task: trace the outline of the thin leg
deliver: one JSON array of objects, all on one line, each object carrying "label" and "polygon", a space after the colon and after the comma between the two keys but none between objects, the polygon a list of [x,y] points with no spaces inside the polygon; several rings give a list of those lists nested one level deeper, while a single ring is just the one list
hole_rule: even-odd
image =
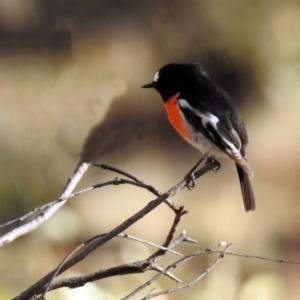
[{"label": "thin leg", "polygon": [[208,156],[208,154],[204,154],[192,169],[186,174],[185,179],[188,179],[191,180],[187,183],[187,187],[189,191],[190,190],[195,187],[196,183],[195,184],[194,172],[198,167]]}]

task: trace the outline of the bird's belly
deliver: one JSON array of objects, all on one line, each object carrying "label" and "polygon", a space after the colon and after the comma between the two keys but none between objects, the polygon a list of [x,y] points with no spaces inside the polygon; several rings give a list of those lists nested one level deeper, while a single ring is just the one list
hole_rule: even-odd
[{"label": "bird's belly", "polygon": [[210,156],[215,157],[224,156],[225,154],[212,142],[202,133],[200,131],[196,132],[195,132],[190,128],[189,132],[192,132],[186,140],[193,146],[197,149],[204,155],[204,154],[208,154]]}]

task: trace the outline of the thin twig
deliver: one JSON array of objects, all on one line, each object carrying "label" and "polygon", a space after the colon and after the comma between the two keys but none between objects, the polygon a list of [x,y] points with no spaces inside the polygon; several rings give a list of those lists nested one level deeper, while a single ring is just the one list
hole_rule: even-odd
[{"label": "thin twig", "polygon": [[[104,270],[101,270],[94,273],[82,276],[73,277],[55,281],[50,284],[49,282],[47,289],[48,291],[59,288],[64,287],[74,288],[85,285],[86,283],[91,282],[105,278],[113,276],[145,272],[149,270],[155,270],[161,272],[163,269],[153,262],[153,259],[150,258],[132,263],[119,266]],[[186,241],[185,230],[167,250],[171,253],[171,249],[181,242]],[[92,238],[87,241],[83,243],[70,253],[67,257],[70,257],[71,253],[74,254],[76,250],[79,250],[84,245],[104,235],[103,234]],[[180,282],[180,280],[170,273],[164,274],[175,281]],[[64,261],[60,264],[59,269],[61,269],[61,266],[66,262],[65,258]],[[56,276],[58,272],[54,275]]]},{"label": "thin twig", "polygon": [[4,228],[8,226],[13,225],[13,224],[22,222],[34,214],[40,211],[45,209],[50,206],[52,202],[35,208],[30,211],[24,215],[15,219],[0,225],[0,229]]},{"label": "thin twig", "polygon": [[[48,219],[63,205],[64,205],[67,200],[66,200],[55,203],[54,205],[49,206],[28,222],[12,230],[0,237],[0,247],[11,242],[17,238],[28,233],[32,231],[38,227]],[[90,164],[80,161],[72,175],[69,179],[59,198],[63,198],[69,196],[74,189],[84,174],[87,170]]]},{"label": "thin twig", "polygon": [[[256,259],[268,261],[275,262],[279,263],[292,264],[300,265],[300,262],[292,261],[281,259],[274,259],[260,256],[244,254],[240,253],[230,252],[226,252],[226,255],[236,256],[244,258]],[[220,254],[220,251],[218,251],[212,250],[211,253],[215,253]]]},{"label": "thin twig", "polygon": [[161,250],[169,252],[181,257],[184,255],[176,251],[170,249],[163,246],[158,245],[152,242],[147,241],[133,236],[125,233],[120,233],[122,234],[118,234],[117,237],[121,237],[130,239],[136,241],[137,241],[144,244],[152,246]]},{"label": "thin twig", "polygon": [[[166,273],[173,269],[177,268],[178,266],[190,260],[199,255],[201,255],[208,252],[205,251],[207,250],[201,250],[186,256],[173,263],[166,268],[165,267],[164,271],[156,275],[146,282],[140,286],[135,290],[129,294],[125,297],[120,300],[127,300],[133,297],[134,296],[143,289],[150,285],[151,284]],[[201,272],[201,276],[197,276],[195,280],[199,277],[202,276],[203,278],[204,274],[203,276]],[[151,297],[152,296],[148,294],[147,297]],[[228,244],[230,245],[225,245],[228,247],[232,244]],[[224,256],[224,253],[221,253],[223,254],[219,256]],[[197,281],[201,279],[200,277]],[[146,299],[145,297],[143,300]],[[214,261],[213,264],[215,263]]]},{"label": "thin twig", "polygon": [[73,254],[77,252],[82,248],[92,241],[100,237],[98,236],[94,236],[96,237],[93,237],[83,243],[82,243],[70,252],[62,261],[57,268],[55,273],[53,273],[52,278],[50,278],[49,282],[45,285],[44,289],[41,295],[38,299],[44,299],[44,297],[48,290],[53,280],[57,275],[58,273],[61,269],[64,264]]},{"label": "thin twig", "polygon": [[[180,206],[180,210],[176,211],[175,217],[171,228],[167,237],[163,245],[163,247],[167,249],[171,247],[174,247],[176,243],[176,240],[174,240],[174,236],[176,232],[177,227],[183,215],[184,215],[188,212],[186,211],[185,211],[183,205],[181,208]],[[166,250],[159,249],[158,251],[157,251],[148,258],[152,258],[155,261],[166,253]],[[178,241],[182,242],[183,238],[185,238],[185,231],[184,231],[177,240]]]},{"label": "thin twig", "polygon": [[[94,166],[99,167],[105,170],[109,170],[116,173],[124,176],[142,185],[139,187],[142,187],[146,189],[153,194],[158,197],[159,197],[162,193],[156,189],[151,185],[145,183],[144,181],[140,180],[134,176],[117,168],[113,167],[103,164],[99,164],[95,163]],[[173,211],[175,211],[179,209],[179,207],[173,203],[170,199],[166,199],[165,202]]]},{"label": "thin twig", "polygon": [[[75,255],[63,265],[61,269],[58,273],[59,274],[63,272],[82,260],[90,253],[110,240],[114,237],[123,232],[129,227],[145,216],[147,214],[153,210],[168,198],[174,196],[182,189],[186,186],[188,179],[185,179],[179,183],[156,199],[150,202],[142,209],[131,217],[109,232],[93,242],[79,253]],[[49,281],[53,275],[57,271],[57,267],[49,273],[14,299],[22,300],[27,299],[41,293],[44,287]],[[209,162],[194,174],[196,179],[203,175],[215,167],[215,162]]]},{"label": "thin twig", "polygon": [[[165,272],[164,275],[165,275],[172,279],[178,283],[182,282],[181,281],[180,279],[175,276],[175,275],[170,272]],[[151,270],[152,270],[156,271],[160,273],[164,272],[164,268],[163,268],[156,264],[152,264],[151,266]]]},{"label": "thin twig", "polygon": [[[146,300],[165,294],[173,293],[180,290],[187,288],[191,286],[200,280],[210,272],[220,261],[220,260],[224,258],[227,250],[233,244],[229,244],[227,245],[226,245],[225,249],[221,251],[221,253],[218,258],[213,261],[201,274],[192,280],[186,283],[187,284],[180,285],[176,287],[165,290],[162,291],[157,293],[151,294],[149,294],[141,300]],[[202,254],[200,250],[199,252],[194,256]],[[176,268],[178,266],[177,264]],[[169,268],[168,266],[167,270]]]},{"label": "thin twig", "polygon": [[[114,167],[106,165],[107,164],[101,164],[95,163],[92,165],[101,168],[105,170],[108,170],[124,176],[136,182],[144,184],[145,183],[134,176],[124,171]],[[157,193],[159,193],[158,190]],[[155,188],[154,190],[156,191]]]},{"label": "thin twig", "polygon": [[[145,272],[145,271],[149,270],[149,261],[145,260],[132,263],[111,268],[106,270],[102,270],[88,275],[67,278],[53,282],[50,286],[49,291],[63,287],[76,288],[85,285],[86,283],[95,281],[114,276]],[[271,261],[277,262],[292,263],[300,264],[296,262],[291,262],[283,260],[278,260],[270,259],[258,256],[243,255],[238,253],[230,252],[224,250],[218,251],[213,249],[220,247],[228,247],[232,244],[226,244],[225,242],[221,242],[217,244],[203,250],[194,253],[190,255],[183,258],[188,260],[198,255],[216,254],[225,255],[230,255],[242,257],[256,258]],[[199,280],[209,271],[207,267],[200,275],[195,278]],[[195,279],[183,285],[187,285],[186,287],[180,286],[182,289],[190,286]],[[172,288],[169,292],[176,292]],[[127,295],[124,299],[129,299]],[[150,295],[152,290],[147,294]],[[161,276],[164,274],[157,274]],[[215,260],[212,264],[216,263]],[[146,296],[145,299],[149,299]],[[165,269],[162,273],[166,271]],[[172,264],[170,267],[175,264]],[[219,257],[219,259],[223,257]],[[210,268],[212,268],[210,264]],[[185,261],[181,262],[184,263]]]},{"label": "thin twig", "polygon": [[[40,211],[44,211],[48,209],[48,208],[57,204],[58,203],[77,196],[95,189],[110,185],[129,184],[137,186],[149,190],[149,186],[145,184],[142,182],[137,182],[129,180],[123,179],[115,179],[100,184],[96,184],[92,186],[88,187],[76,192],[67,195],[67,193],[62,193],[60,197],[48,203],[33,209],[29,212],[22,216],[10,221],[0,225],[0,229],[23,221],[25,220],[34,214]],[[5,237],[3,235],[0,239]]]}]

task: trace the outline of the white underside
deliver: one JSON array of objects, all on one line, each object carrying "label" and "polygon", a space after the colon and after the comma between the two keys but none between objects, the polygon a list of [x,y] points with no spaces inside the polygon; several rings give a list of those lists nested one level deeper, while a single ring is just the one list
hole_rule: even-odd
[{"label": "white underside", "polygon": [[[200,132],[194,133],[196,132],[194,132],[187,141],[193,146],[200,151],[203,155],[207,154],[211,157],[213,157],[226,156],[223,151],[222,151],[205,136]],[[193,132],[193,131],[190,125],[186,125],[190,128],[188,128],[189,132]]]},{"label": "white underside", "polygon": [[[187,129],[188,132],[192,132],[193,134],[187,140],[189,143],[197,149],[204,155],[206,154],[211,157],[226,156],[223,151],[222,151],[203,134],[199,131],[195,132],[193,127],[187,122],[185,122]],[[178,104],[182,107],[184,107],[190,109],[194,111],[187,102],[186,100],[182,99],[178,99]],[[181,114],[183,119],[184,118],[185,118],[184,114]],[[220,121],[215,117],[216,118],[215,122]],[[200,113],[196,112],[194,113],[198,114]]]}]

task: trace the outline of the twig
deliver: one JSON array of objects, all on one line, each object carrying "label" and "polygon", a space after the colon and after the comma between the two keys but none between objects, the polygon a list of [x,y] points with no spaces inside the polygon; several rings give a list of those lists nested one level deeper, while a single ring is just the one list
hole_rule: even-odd
[{"label": "twig", "polygon": [[[95,163],[92,165],[101,168],[105,170],[109,170],[113,172],[117,173],[126,177],[136,182],[141,183],[145,183],[134,176],[126,172],[111,166],[105,165],[107,164],[101,164]],[[158,193],[159,193],[155,188],[154,190]]]},{"label": "twig", "polygon": [[132,181],[121,179],[115,179],[100,184],[96,184],[92,186],[83,189],[68,195],[62,195],[58,198],[48,203],[33,209],[29,212],[22,216],[8,222],[0,225],[0,229],[8,226],[18,222],[21,222],[28,218],[34,214],[40,211],[45,210],[50,207],[55,205],[58,203],[63,201],[77,196],[95,189],[110,185],[129,184],[130,184],[144,188],[144,184],[139,184]]},{"label": "twig", "polygon": [[[274,262],[281,263],[289,264],[293,264],[300,265],[300,262],[284,260],[285,259],[273,259],[265,257],[253,255],[244,254],[240,253],[230,252],[226,252],[226,255],[236,256],[245,258],[249,258],[262,260]],[[211,253],[215,253],[219,254],[221,252],[219,251],[212,250]]]},{"label": "twig", "polygon": [[61,269],[65,262],[75,253],[92,241],[100,237],[98,236],[96,236],[88,240],[83,243],[82,243],[70,252],[62,261],[57,268],[55,273],[53,273],[53,274],[49,281],[45,286],[41,295],[38,299],[44,299],[44,297],[47,292],[48,291],[51,284],[53,280],[57,275],[58,273]]},{"label": "twig", "polygon": [[[78,167],[82,167],[80,162],[73,174],[70,178],[65,188],[59,197],[53,201],[33,209],[29,212],[22,216],[10,221],[0,225],[0,229],[7,227],[16,223],[22,222],[34,214],[40,211],[46,211],[50,207],[55,205],[60,202],[79,195],[94,189],[104,187],[102,186],[111,185],[126,184],[130,184],[141,187],[146,189],[158,197],[162,194],[152,186],[147,184],[133,176],[123,171],[113,167],[103,164],[93,164],[94,166],[99,167],[105,170],[109,170],[115,172],[124,176],[132,180],[132,181],[121,179],[117,179],[105,182],[105,183],[93,185],[93,186],[83,189],[75,193],[69,193],[72,191],[71,188],[67,189],[68,186],[71,180],[76,179],[78,180],[72,189],[74,189],[76,185],[82,176],[79,178],[79,176],[74,178],[74,174],[76,174]],[[166,199],[166,203],[170,208],[174,210],[178,209],[178,207],[168,199]],[[9,239],[9,235],[3,235],[0,239],[0,247],[2,246],[1,241],[4,240]],[[2,242],[4,246],[7,242]],[[71,183],[75,184],[75,180]]]},{"label": "twig", "polygon": [[14,224],[15,223],[19,223],[23,221],[31,216],[37,212],[42,210],[46,208],[51,205],[52,202],[35,208],[30,211],[24,215],[15,219],[0,225],[0,229],[1,229]]},{"label": "twig", "polygon": [[[116,173],[124,176],[142,185],[139,186],[142,187],[146,189],[153,194],[158,197],[163,193],[160,192],[152,186],[148,184],[145,183],[134,176],[117,168],[113,167],[103,164],[99,164],[95,163],[94,166],[99,167],[105,170],[109,170]],[[178,206],[173,203],[170,199],[166,199],[164,202],[174,211],[178,210],[179,208]]]},{"label": "twig", "polygon": [[[208,252],[205,250],[201,250],[180,259],[166,268],[164,270],[162,273],[156,275],[132,292],[125,297],[120,300],[127,300],[131,298],[143,289],[162,276],[167,272],[178,267],[180,265],[199,255],[203,254]],[[228,244],[222,252],[222,253],[207,269],[194,279],[188,283],[185,284],[174,288],[174,291],[188,287],[188,284],[192,282],[192,284],[198,281],[208,273],[220,260],[220,259],[224,257],[224,251],[226,251],[231,245],[232,244]],[[155,294],[148,294],[143,300],[149,299],[168,292],[170,290],[166,290]],[[173,289],[169,289],[172,290],[173,292]]]},{"label": "twig", "polygon": [[[24,224],[12,230],[4,235],[0,237],[0,247],[11,242],[17,238],[34,230],[48,219],[63,205],[64,205],[67,200],[62,200],[64,201],[57,202],[53,205],[47,207],[35,217],[27,223]],[[59,198],[64,198],[71,194],[71,193],[76,186],[83,175],[87,170],[90,164],[80,161],[72,175],[69,179],[66,185]]]},{"label": "twig", "polygon": [[[170,249],[174,247],[178,244],[183,241],[188,241],[186,238],[186,233],[185,231],[175,240],[171,243],[168,240],[175,229],[181,218],[177,215],[183,216],[186,212],[182,209],[180,213],[179,211],[176,216],[167,239],[165,239],[169,242],[165,242],[165,245],[169,248],[157,246],[160,250],[156,252],[144,261],[140,261],[136,263],[125,265],[116,269],[112,268],[106,271],[106,276],[108,275],[112,276],[119,275],[114,273],[117,269],[122,275],[127,274],[136,273],[137,266],[144,266],[139,272],[144,272],[147,270],[155,270],[160,272],[164,270],[156,264],[155,265],[155,261],[164,254],[167,252],[165,251],[171,252],[178,253]],[[60,271],[62,267],[66,262],[73,254],[92,241],[103,236],[105,234],[101,234],[90,239],[86,241],[80,245],[70,252],[60,264],[56,270],[51,277],[43,290],[42,295],[38,298],[43,300],[45,295],[48,290],[52,290],[54,285],[51,284],[53,280],[57,275]],[[66,283],[69,286],[76,287],[91,281],[98,280],[99,276],[103,276],[103,272],[101,271],[85,276],[69,278],[61,282],[62,286],[59,287],[65,286]],[[116,236],[130,238],[134,239],[134,240],[153,245],[154,244],[140,239],[135,238],[126,234],[120,234]],[[169,272],[168,271],[165,275],[178,282],[181,282],[178,278]],[[184,255],[177,253],[181,256]]]},{"label": "twig", "polygon": [[[161,272],[162,268],[153,263],[152,259],[147,258],[147,259],[128,264],[126,264],[104,270],[102,270],[83,276],[77,276],[55,281],[50,284],[48,290],[52,290],[64,287],[74,288],[82,286],[89,282],[91,282],[105,278],[115,276],[138,273],[143,273],[149,270],[155,270]],[[170,248],[174,247],[180,242],[186,241],[185,232],[183,232],[176,240],[176,242],[171,245]],[[180,282],[180,280],[170,273],[166,273],[165,275],[178,282]],[[90,240],[84,243],[90,242],[92,240]],[[172,251],[169,248],[168,251]]]},{"label": "twig", "polygon": [[130,239],[136,241],[137,241],[144,244],[152,246],[161,250],[169,252],[181,257],[183,256],[182,254],[178,252],[162,246],[156,244],[139,238],[133,236],[125,233],[120,233],[122,234],[118,234],[117,237],[121,237]]},{"label": "twig", "polygon": [[[50,283],[49,291],[63,287],[75,288],[83,286],[87,283],[106,278],[119,275],[123,275],[137,273],[141,273],[149,270],[149,261],[143,260],[128,264],[122,265],[83,276],[79,276],[67,278]],[[207,254],[220,254],[220,256],[225,255],[235,255],[233,256],[256,258],[270,261],[290,263],[296,263],[280,260],[270,259],[258,256],[253,256],[230,252],[224,250],[218,251],[213,249],[220,247],[228,247],[232,244],[226,244],[225,242],[221,242],[217,244],[203,250],[202,250],[190,255],[193,256]],[[213,266],[211,265],[206,270],[196,277],[197,281],[198,281],[203,277],[211,270]],[[180,289],[186,288],[190,286],[196,282],[194,278],[193,280],[181,286],[180,285]],[[165,293],[175,292],[178,287],[165,291]],[[185,233],[183,232],[178,239],[184,240]],[[154,297],[151,293],[152,289],[148,294],[153,298]],[[90,239],[83,244],[85,244],[91,241]],[[215,261],[211,264],[216,264],[218,262]],[[165,272],[165,270],[157,270],[158,271]],[[183,259],[189,258],[191,256],[188,256]],[[156,297],[161,294],[155,294]],[[151,299],[146,297],[143,299]],[[221,258],[223,257],[219,257],[218,260]]]},{"label": "twig", "polygon": [[[73,266],[75,264],[84,259],[87,255],[119,234],[125,231],[129,227],[139,220],[158,206],[168,198],[175,195],[182,189],[187,185],[188,179],[185,179],[179,183],[156,199],[150,202],[142,209],[131,217],[125,221],[108,233],[102,236],[98,239],[94,241],[82,251],[74,256],[64,264],[58,273],[59,274]],[[45,285],[47,284],[53,275],[53,274],[57,272],[57,268],[56,268],[45,276],[14,299],[22,300],[23,299],[29,299],[35,295],[40,294]],[[215,167],[215,162],[209,162],[194,174],[196,179],[203,175]]]},{"label": "twig", "polygon": [[[182,231],[184,232],[179,236],[179,238],[174,240],[174,236],[178,225],[183,215],[184,215],[188,212],[186,211],[185,211],[183,207],[180,207],[180,210],[176,212],[176,213],[172,226],[166,239],[163,245],[164,248],[168,249],[171,247],[173,247],[178,243],[182,242],[185,237],[186,231]],[[152,259],[151,258],[155,261],[166,253],[167,250],[160,249],[148,258]]]},{"label": "twig", "polygon": [[[152,294],[149,294],[141,300],[147,300],[164,294],[171,293],[187,288],[191,286],[200,280],[205,276],[219,263],[221,259],[225,257],[226,252],[232,244],[227,244],[229,245],[226,245],[225,249],[221,251],[221,253],[218,258],[211,263],[201,274],[192,280],[185,284],[156,293]],[[190,259],[198,255],[203,254],[202,251],[199,251],[193,254],[195,255],[194,256],[188,258]],[[167,269],[171,268],[176,267],[180,264],[175,265],[177,264],[176,263],[165,269],[164,273]]]}]

